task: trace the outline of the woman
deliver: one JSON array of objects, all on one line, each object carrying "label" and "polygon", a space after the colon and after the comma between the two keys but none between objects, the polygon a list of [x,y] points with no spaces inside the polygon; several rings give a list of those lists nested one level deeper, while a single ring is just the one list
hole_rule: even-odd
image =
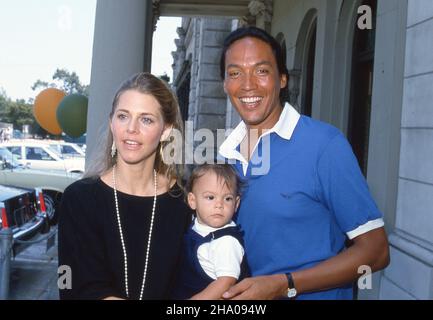
[{"label": "woman", "polygon": [[83,180],[75,182],[65,190],[60,208],[59,233],[59,265],[69,266],[72,274],[72,289],[60,289],[60,299],[163,299],[169,296],[178,260],[183,233],[191,221],[191,211],[184,202],[181,190],[177,182],[181,177],[177,166],[164,163],[163,148],[181,135],[174,135],[174,131],[182,132],[182,124],[177,100],[163,81],[148,73],[140,73],[125,82],[115,95],[110,115],[108,135],[106,139],[106,149],[100,160],[92,163]]}]

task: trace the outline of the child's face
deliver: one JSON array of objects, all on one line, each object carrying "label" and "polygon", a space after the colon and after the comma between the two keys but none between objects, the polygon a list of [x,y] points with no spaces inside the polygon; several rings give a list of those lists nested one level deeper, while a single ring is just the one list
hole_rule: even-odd
[{"label": "child's face", "polygon": [[239,204],[239,197],[234,194],[228,187],[222,178],[219,178],[213,171],[207,172],[195,181],[193,189],[188,195],[188,202],[191,208],[196,211],[198,221],[203,224],[216,228],[222,227],[231,221],[234,213],[237,209]]}]

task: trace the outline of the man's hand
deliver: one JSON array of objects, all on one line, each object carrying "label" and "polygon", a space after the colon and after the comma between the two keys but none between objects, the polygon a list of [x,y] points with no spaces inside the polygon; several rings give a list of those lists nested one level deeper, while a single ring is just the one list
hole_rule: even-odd
[{"label": "man's hand", "polygon": [[284,274],[280,274],[276,275],[264,276],[259,276],[245,279],[233,286],[226,292],[222,295],[224,299],[241,300],[269,300],[284,297],[288,286],[287,279]]}]

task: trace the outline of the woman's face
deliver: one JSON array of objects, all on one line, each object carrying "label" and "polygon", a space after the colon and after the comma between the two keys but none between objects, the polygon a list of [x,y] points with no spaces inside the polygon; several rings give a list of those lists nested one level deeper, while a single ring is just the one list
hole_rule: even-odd
[{"label": "woman's face", "polygon": [[118,153],[118,161],[122,161],[129,164],[136,164],[146,160],[154,156],[157,151],[159,142],[166,138],[170,128],[165,125],[161,112],[161,107],[157,100],[150,94],[144,94],[134,90],[128,90],[120,95],[116,109],[111,120],[111,129]]}]

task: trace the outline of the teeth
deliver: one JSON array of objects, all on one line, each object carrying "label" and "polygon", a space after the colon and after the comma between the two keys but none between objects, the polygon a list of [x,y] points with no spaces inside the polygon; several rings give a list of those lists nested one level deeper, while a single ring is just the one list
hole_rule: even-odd
[{"label": "teeth", "polygon": [[140,144],[134,141],[130,141],[128,140],[124,142],[129,145],[137,145]]},{"label": "teeth", "polygon": [[256,103],[262,100],[264,98],[260,97],[243,97],[245,98],[240,98],[241,102],[244,103]]}]

